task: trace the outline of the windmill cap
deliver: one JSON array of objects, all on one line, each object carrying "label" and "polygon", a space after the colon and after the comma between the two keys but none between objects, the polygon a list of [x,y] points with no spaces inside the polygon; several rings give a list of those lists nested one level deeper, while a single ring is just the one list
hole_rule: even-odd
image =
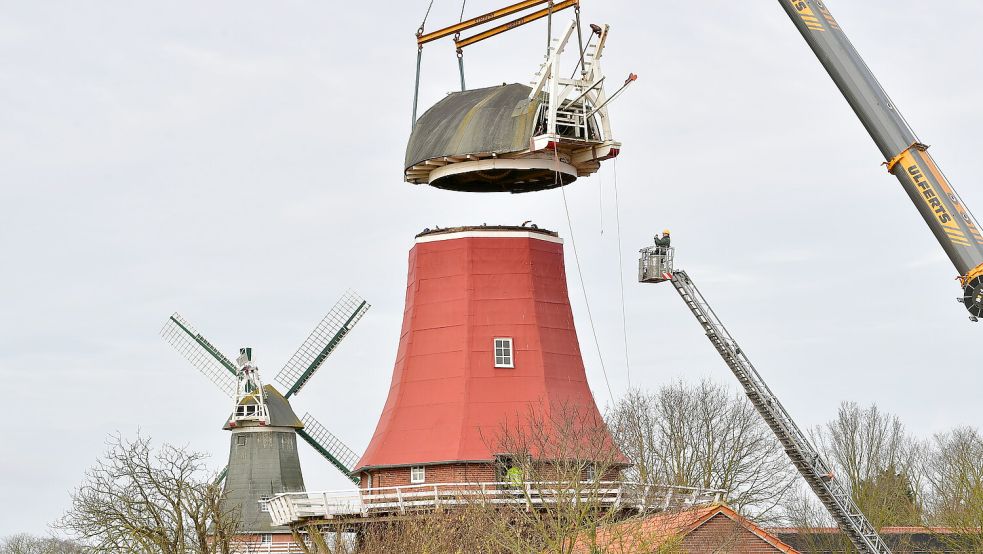
[{"label": "windmill cap", "polygon": [[[296,429],[301,429],[305,426],[297,416],[290,405],[289,401],[278,391],[271,385],[268,384],[263,387],[270,420],[268,427],[280,427]],[[231,415],[223,427],[224,430],[231,430],[235,428],[232,424]],[[248,403],[251,397],[244,399],[244,403]]]}]

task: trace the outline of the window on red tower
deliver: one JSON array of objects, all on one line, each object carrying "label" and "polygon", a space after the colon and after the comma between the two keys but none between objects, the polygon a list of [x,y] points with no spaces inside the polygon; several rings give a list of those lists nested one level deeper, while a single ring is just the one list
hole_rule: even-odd
[{"label": "window on red tower", "polygon": [[514,368],[513,346],[513,342],[512,338],[494,338],[495,364],[495,368]]},{"label": "window on red tower", "polygon": [[421,484],[425,482],[425,467],[421,466],[411,467],[411,484]]}]

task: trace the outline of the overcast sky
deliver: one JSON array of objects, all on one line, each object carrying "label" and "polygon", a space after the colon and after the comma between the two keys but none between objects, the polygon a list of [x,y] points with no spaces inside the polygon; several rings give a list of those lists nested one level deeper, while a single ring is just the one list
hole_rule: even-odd
[{"label": "overcast sky", "polygon": [[[608,397],[573,259],[575,243],[614,396],[628,388],[619,282],[624,279],[632,385],[650,390],[677,379],[735,382],[671,287],[635,283],[636,252],[666,225],[673,229],[680,267],[687,269],[802,427],[831,419],[841,401],[875,402],[924,437],[957,425],[980,425],[980,329],[956,302],[955,271],[895,180],[885,173],[877,150],[777,2],[585,0],[583,18],[613,25],[604,66],[612,84],[635,71],[639,81],[611,107],[614,133],[625,145],[616,166],[622,240],[619,251],[614,164],[568,188],[572,237],[558,190],[521,196],[460,194],[404,184],[401,172],[411,113],[416,31],[426,2],[255,1],[167,2],[5,2],[0,10],[0,371],[5,388],[0,446],[0,536],[20,531],[40,532],[67,507],[70,491],[102,452],[107,434],[137,434],[210,452],[215,469],[225,465],[229,436],[221,430],[230,402],[157,336],[167,316],[177,309],[227,354],[249,344],[269,381],[345,289],[354,288],[374,307],[295,402],[297,412],[310,411],[358,452],[366,447],[387,394],[403,310],[407,252],[423,227],[533,221],[565,237],[570,290],[590,382],[602,410]],[[829,7],[970,205],[983,210],[979,160],[983,122],[979,1],[879,3],[829,0]],[[534,25],[466,52],[469,87],[528,81],[542,59],[546,25]],[[458,86],[452,45],[444,41],[425,50],[421,108]],[[346,480],[305,446],[302,461],[309,490],[346,487]],[[460,3],[436,0],[428,28],[456,21]],[[471,0],[467,14],[476,15],[502,2]]]}]

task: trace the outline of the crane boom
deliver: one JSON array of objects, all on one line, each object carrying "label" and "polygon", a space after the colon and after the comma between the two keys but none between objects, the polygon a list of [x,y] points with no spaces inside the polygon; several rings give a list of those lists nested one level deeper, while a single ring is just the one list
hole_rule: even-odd
[{"label": "crane boom", "polygon": [[[922,143],[901,114],[825,5],[822,0],[778,0],[857,115],[883,155],[889,172],[896,176],[959,273],[964,295],[961,301],[975,318],[983,316],[983,236],[975,219],[928,152],[928,146]],[[917,77],[917,68],[909,68],[908,74]]]},{"label": "crane boom", "polygon": [[685,271],[673,271],[673,248],[654,247],[641,250],[639,281],[645,283],[658,283],[669,281],[705,331],[707,337],[741,384],[753,405],[779,440],[793,464],[823,504],[842,531],[846,534],[858,551],[864,554],[892,554],[890,550],[877,531],[853,500],[849,490],[837,480],[831,467],[813,446],[757,371],[745,353],[728,331],[699,290]]}]

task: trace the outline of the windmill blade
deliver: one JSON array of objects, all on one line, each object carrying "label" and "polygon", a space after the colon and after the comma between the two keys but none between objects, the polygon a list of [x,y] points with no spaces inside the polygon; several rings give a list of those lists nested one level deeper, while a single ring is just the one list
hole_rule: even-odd
[{"label": "windmill blade", "polygon": [[352,291],[348,291],[335,305],[316,327],[311,334],[285,365],[276,378],[287,390],[284,396],[288,398],[299,392],[329,356],[369,309],[370,305]]},{"label": "windmill blade", "polygon": [[351,473],[361,457],[331,433],[309,413],[305,413],[302,419],[304,429],[298,429],[297,433],[319,453],[350,479],[357,484],[360,480]]},{"label": "windmill blade", "polygon": [[205,338],[188,322],[175,312],[167,321],[161,331],[161,336],[194,366],[218,387],[223,392],[230,397],[234,397],[237,387],[237,370],[235,365]]}]

